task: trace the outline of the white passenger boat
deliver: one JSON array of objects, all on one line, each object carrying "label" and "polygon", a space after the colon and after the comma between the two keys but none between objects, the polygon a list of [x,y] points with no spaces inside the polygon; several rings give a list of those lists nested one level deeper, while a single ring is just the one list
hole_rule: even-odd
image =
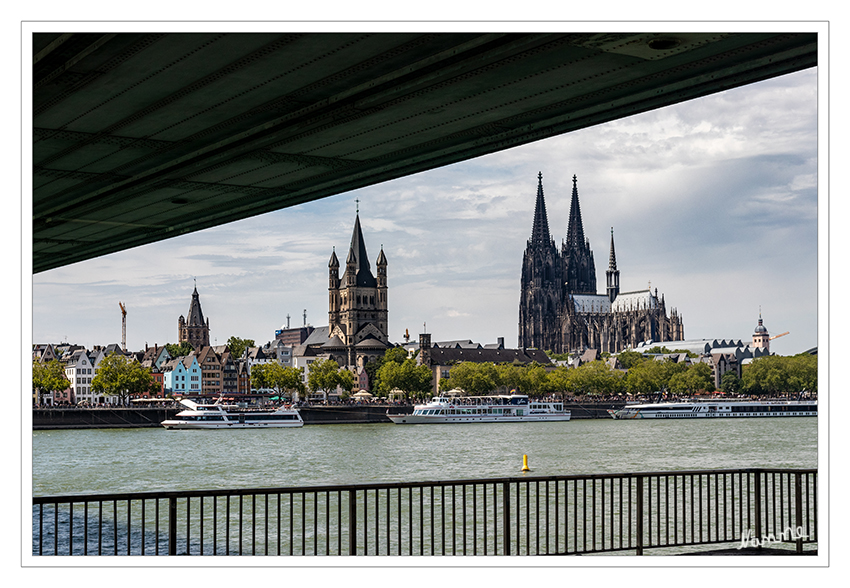
[{"label": "white passenger boat", "polygon": [[161,424],[167,429],[215,429],[303,427],[303,420],[297,410],[287,406],[282,406],[275,410],[264,410],[242,409],[235,405],[226,405],[218,402],[214,404],[199,404],[187,399],[181,399],[180,403],[188,408],[179,413],[172,419],[165,420]]},{"label": "white passenger boat", "polygon": [[512,394],[510,395],[476,396],[438,396],[426,404],[416,405],[412,414],[391,414],[387,411],[388,418],[395,424],[456,423],[570,421],[570,411],[564,409],[562,402],[549,402],[530,400],[527,395]]},{"label": "white passenger boat", "polygon": [[607,412],[615,419],[666,419],[689,418],[732,418],[817,416],[817,400],[804,401],[800,400],[782,401],[721,400],[719,401],[687,402],[667,402],[627,405],[618,410],[611,409]]}]

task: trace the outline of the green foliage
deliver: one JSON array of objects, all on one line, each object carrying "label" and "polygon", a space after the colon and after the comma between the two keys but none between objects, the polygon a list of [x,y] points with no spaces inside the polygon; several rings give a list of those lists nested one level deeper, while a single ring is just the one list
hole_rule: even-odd
[{"label": "green foliage", "polygon": [[671,392],[678,394],[692,394],[701,391],[713,392],[715,389],[711,368],[707,363],[697,363],[690,366],[685,370],[672,375],[669,381],[668,388]]},{"label": "green foliage", "polygon": [[417,365],[414,359],[405,359],[401,364],[391,359],[384,362],[378,373],[380,386],[377,390],[381,395],[385,395],[395,388],[418,397],[428,394],[431,390],[432,371],[428,366]]},{"label": "green foliage", "polygon": [[36,360],[33,361],[32,370],[32,388],[42,394],[49,394],[60,390],[64,390],[71,385],[65,375],[65,365],[60,361],[55,359],[46,363],[42,363]]},{"label": "green foliage", "polygon": [[792,395],[802,391],[817,392],[817,355],[800,354],[789,357],[772,355],[759,358],[743,367],[742,380],[742,391],[747,394],[767,394]]},{"label": "green foliage", "polygon": [[641,353],[633,351],[622,351],[616,357],[623,369],[629,369],[647,360]]},{"label": "green foliage", "polygon": [[736,394],[741,390],[742,382],[740,378],[737,375],[735,371],[728,371],[721,376],[721,383],[720,390],[726,394]]},{"label": "green foliage", "polygon": [[320,391],[330,391],[335,390],[338,385],[344,390],[350,391],[354,386],[354,378],[352,373],[346,369],[340,370],[339,366],[335,360],[318,360],[310,364],[308,376],[308,387],[311,392],[316,393]]},{"label": "green foliage", "polygon": [[[669,388],[671,380],[675,375],[685,372],[688,368],[687,364],[675,362],[669,359],[658,360],[651,358],[645,358],[644,360],[636,363],[629,369],[625,381],[625,391],[634,394],[649,394]],[[684,376],[680,376],[677,382],[681,383]]]},{"label": "green foliage", "polygon": [[254,340],[250,339],[242,339],[231,335],[226,344],[233,358],[241,358],[247,348],[256,346]]},{"label": "green foliage", "polygon": [[499,385],[498,371],[493,363],[484,363],[462,362],[451,368],[450,375],[450,383],[445,384],[455,388],[463,389],[467,395],[483,395],[496,389]]},{"label": "green foliage", "polygon": [[699,357],[692,352],[683,349],[671,350],[663,346],[655,346],[643,352],[643,353],[648,354],[680,354],[684,353],[690,358],[694,358]]},{"label": "green foliage", "polygon": [[572,370],[568,377],[570,388],[574,393],[598,395],[618,393],[623,390],[624,373],[611,368],[604,362],[596,360],[582,365]]},{"label": "green foliage", "polygon": [[380,370],[386,363],[391,362],[400,365],[407,359],[407,353],[402,347],[395,347],[386,351],[384,355],[372,361],[367,362],[363,367],[366,372],[369,379],[369,384],[372,391],[380,393],[386,388],[381,384]]},{"label": "green foliage", "polygon": [[254,389],[267,388],[274,389],[279,395],[290,394],[293,392],[299,392],[303,393],[305,389],[303,382],[303,368],[285,367],[275,362],[271,363],[254,365],[251,369],[251,384]]},{"label": "green foliage", "polygon": [[194,349],[190,343],[186,342],[183,342],[179,344],[166,344],[165,347],[171,357],[175,358],[189,355]]},{"label": "green foliage", "polygon": [[158,386],[152,377],[149,369],[143,367],[137,362],[122,355],[113,353],[101,360],[95,376],[92,380],[92,391],[107,396],[118,396],[121,404],[125,403],[128,396],[137,395],[154,391]]}]

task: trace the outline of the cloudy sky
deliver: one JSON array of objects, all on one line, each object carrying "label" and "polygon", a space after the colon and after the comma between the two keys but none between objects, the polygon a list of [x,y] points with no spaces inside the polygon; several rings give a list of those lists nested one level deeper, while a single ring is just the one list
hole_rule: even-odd
[{"label": "cloudy sky", "polygon": [[406,329],[416,338],[426,324],[434,340],[468,339],[488,344],[503,336],[507,346],[516,346],[521,261],[532,224],[538,172],[542,172],[551,233],[558,243],[565,237],[573,175],[577,176],[585,233],[595,254],[598,291],[604,292],[610,232],[613,227],[622,291],[643,289],[650,283],[683,316],[686,338],[751,338],[760,311],[771,334],[790,333],[771,342],[771,349],[780,354],[795,354],[818,345],[818,203],[817,68],[804,71],[329,198],[34,275],[32,282],[32,335],[34,343],[68,342],[89,346],[121,342],[121,301],[127,308],[127,345],[131,349],[177,341],[177,318],[187,313],[195,279],[214,345],[236,336],[266,344],[286,322],[300,327],[305,308],[309,325],[327,325],[327,263],[333,249],[347,251],[355,216],[356,198],[372,267],[382,246],[388,259],[390,340],[401,342]]}]

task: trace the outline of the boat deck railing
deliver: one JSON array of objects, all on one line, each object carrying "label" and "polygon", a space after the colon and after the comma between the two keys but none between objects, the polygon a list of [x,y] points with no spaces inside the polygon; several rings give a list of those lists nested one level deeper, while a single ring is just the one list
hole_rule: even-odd
[{"label": "boat deck railing", "polygon": [[342,555],[468,555],[571,555],[627,551],[640,555],[651,550],[722,544],[763,545],[781,541],[799,553],[818,540],[818,490],[816,469],[728,469],[557,476],[531,476],[467,480],[176,492],[156,492],[33,497],[32,555],[264,555],[283,556]]}]

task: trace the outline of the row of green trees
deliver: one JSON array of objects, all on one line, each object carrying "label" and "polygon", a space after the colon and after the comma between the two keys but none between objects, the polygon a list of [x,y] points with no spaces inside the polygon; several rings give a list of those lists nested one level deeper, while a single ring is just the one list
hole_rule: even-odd
[{"label": "row of green trees", "polygon": [[[149,369],[125,356],[118,354],[110,354],[101,361],[96,374],[91,381],[92,392],[106,396],[117,396],[120,404],[125,404],[129,397],[146,393],[157,393],[160,389],[159,384],[153,378]],[[37,391],[39,395],[48,394],[68,388],[70,384],[65,375],[65,366],[60,360],[53,360],[43,363],[33,360],[33,389]]]},{"label": "row of green trees", "polygon": [[[464,362],[452,367],[449,378],[441,379],[440,388],[444,391],[457,387],[471,396],[495,391],[508,392],[514,389],[534,396],[555,393],[575,395],[650,394],[661,391],[682,395],[716,391],[711,367],[705,363],[686,364],[644,357],[636,352],[625,352],[618,356],[626,370],[612,368],[603,361],[588,362],[577,368],[560,367],[550,371],[538,364],[501,364]],[[721,379],[721,392],[729,393],[785,395],[798,393],[802,391],[817,392],[817,355],[801,354],[793,357],[769,356],[757,359],[743,368],[742,378],[738,378],[735,372],[727,372]]]},{"label": "row of green trees", "polygon": [[[614,369],[602,361],[589,362],[577,368],[558,367],[551,371],[538,364],[502,364],[463,362],[452,367],[449,378],[440,379],[441,391],[458,388],[471,395],[517,390],[532,395],[559,393],[574,395],[649,394],[662,390],[679,395],[716,391],[710,365],[703,363],[685,364],[645,357],[636,352],[624,352],[617,357],[625,370]],[[743,368],[742,379],[733,372],[725,373],[721,380],[721,391],[728,393],[787,395],[805,391],[817,393],[817,355],[800,354],[795,356],[769,356],[757,359]],[[290,396],[294,393],[332,391],[340,387],[346,394],[355,387],[354,375],[331,360],[317,360],[312,364],[305,387],[302,368],[284,367],[277,363],[257,364],[251,370],[251,387],[273,389],[281,396]],[[393,348],[377,360],[365,365],[373,393],[384,397],[397,388],[409,396],[421,397],[431,393],[432,369],[419,365],[402,348]],[[122,355],[114,354],[103,359],[92,382],[92,390],[99,394],[118,397],[122,404],[130,396],[159,391],[150,370]],[[33,361],[33,388],[41,393],[49,393],[69,387],[62,361],[53,360],[45,363]]]}]

